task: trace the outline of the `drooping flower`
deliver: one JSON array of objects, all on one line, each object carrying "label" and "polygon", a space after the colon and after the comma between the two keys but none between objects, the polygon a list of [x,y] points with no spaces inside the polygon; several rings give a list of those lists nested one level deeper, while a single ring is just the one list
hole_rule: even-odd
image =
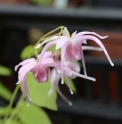
[{"label": "drooping flower", "polygon": [[[44,54],[40,65],[39,60],[34,59],[36,58],[31,58],[24,61],[20,63],[16,66],[15,65],[15,70],[16,72],[20,65],[21,66],[18,72],[18,80],[17,84],[20,83],[22,83],[22,90],[27,101],[27,103],[29,99],[30,100],[28,88],[26,84],[26,76],[28,72],[32,72],[34,74],[35,80],[39,83],[43,83],[47,81],[49,77],[50,79],[51,77],[51,84],[55,84],[57,91],[60,95],[63,98],[67,101],[69,101],[68,103],[70,104],[72,103],[68,100],[65,97],[61,92],[58,86],[58,83],[61,77],[61,62],[55,59],[58,59],[54,56],[57,56],[53,53],[48,51]],[[95,80],[94,78],[82,75],[83,74],[79,74],[80,72],[80,68],[77,64],[72,62],[66,61],[64,64],[65,68],[64,69],[64,77],[66,78],[71,94],[73,93],[70,87],[70,82],[69,84],[68,78],[74,78],[78,76],[82,78],[85,78],[91,80]],[[57,69],[57,74],[55,76],[51,76],[50,78],[50,67],[54,67],[56,71]],[[40,58],[40,54],[39,53],[38,58]],[[52,73],[54,73],[53,71]]]},{"label": "drooping flower", "polygon": [[[16,71],[20,65],[21,66],[18,73],[18,80],[17,84],[21,82],[22,82],[22,89],[24,94],[28,101],[29,97],[29,94],[28,89],[26,83],[26,76],[28,72],[32,72],[35,78],[35,79],[38,83],[42,83],[46,82],[50,77],[51,79],[51,85],[52,87],[50,91],[49,92],[50,95],[53,90],[53,86],[55,86],[57,90],[57,91],[63,99],[65,99],[71,106],[71,103],[62,93],[59,88],[59,84],[60,78],[63,85],[64,81],[64,77],[65,78],[69,88],[69,89],[72,95],[73,93],[70,87],[69,77],[70,78],[80,77],[94,81],[95,81],[95,79],[91,77],[87,76],[84,57],[83,52],[83,50],[95,50],[99,51],[103,50],[110,63],[112,66],[114,65],[111,60],[105,48],[99,39],[103,39],[107,37],[107,36],[102,37],[94,32],[90,32],[86,31],[82,32],[79,33],[75,32],[70,36],[70,34],[66,27],[65,27],[63,31],[61,29],[61,33],[58,33],[59,36],[54,36],[50,37],[45,40],[44,39],[46,38],[44,37],[36,43],[38,44],[35,48],[36,49],[42,46],[43,45],[45,45],[42,50],[40,54],[38,55],[38,59],[32,58],[26,60],[18,64],[15,68]],[[100,48],[88,46],[82,46],[83,42],[85,44],[87,44],[87,40],[91,40],[97,43],[100,47]],[[76,63],[81,59],[84,72],[84,76],[83,74],[80,74],[80,68],[78,64]],[[53,54],[52,52],[48,52],[48,49],[55,44],[55,51]],[[50,68],[53,67],[54,67],[51,74],[50,76]],[[57,57],[56,53],[57,54],[58,52],[59,56]],[[43,42],[40,41],[44,40]],[[40,44],[37,43],[41,42]],[[55,31],[54,29],[53,32]],[[62,32],[62,36],[61,34]]]},{"label": "drooping flower", "polygon": [[[73,79],[77,77],[78,76],[82,77],[83,78],[86,76],[80,75],[80,68],[78,64],[76,63],[67,61],[66,63],[65,61],[64,70],[64,76],[66,80],[68,86],[71,94],[73,94],[73,92],[70,86],[70,83],[68,78]],[[51,95],[53,91],[54,86],[55,87],[59,95],[71,106],[72,104],[63,94],[60,90],[59,87],[59,82],[62,76],[61,72],[62,71],[56,68],[55,67],[52,71],[50,83],[51,83],[51,89],[50,89],[48,94]]]},{"label": "drooping flower", "polygon": [[26,82],[26,76],[28,72],[32,72],[34,76],[36,81],[39,83],[43,83],[47,81],[50,76],[50,67],[55,67],[55,63],[52,58],[52,53],[50,52],[46,52],[43,57],[40,65],[38,62],[39,61],[34,58],[31,58],[19,63],[19,64],[15,66],[15,70],[16,72],[19,67],[20,66],[21,66],[18,72],[18,80],[17,84],[20,83],[22,83],[22,90],[27,100],[29,100],[29,94]]},{"label": "drooping flower", "polygon": [[90,40],[91,40],[97,43],[101,48],[104,52],[109,61],[112,66],[114,65],[111,60],[105,48],[101,42],[98,38],[103,39],[107,37],[108,36],[101,36],[97,34],[94,32],[90,32],[86,31],[78,33],[74,32],[71,36],[71,38],[69,33],[67,29],[68,28],[64,28],[63,33],[62,31],[63,36],[55,36],[49,39],[44,41],[40,44],[39,44],[34,48],[38,48],[42,45],[46,43],[47,43],[43,49],[40,56],[40,61],[41,63],[41,58],[42,58],[44,54],[48,49],[50,47],[53,45],[56,45],[56,50],[60,50],[61,52],[61,66],[62,80],[62,84],[64,79],[63,80],[64,62],[65,60],[72,61],[76,61],[80,60],[82,61],[82,65],[84,70],[84,73],[87,77],[87,73],[86,70],[84,57],[83,53],[82,44],[84,43],[88,43],[85,41]]},{"label": "drooping flower", "polygon": [[[77,62],[75,62],[65,61],[64,64],[64,74],[63,76],[65,77],[67,84],[67,85],[69,88],[71,94],[73,94],[73,92],[70,86],[69,78],[72,79],[76,78],[77,77],[85,78],[91,80],[95,80],[94,78],[90,77],[80,74],[80,68],[81,68]],[[54,86],[55,87],[59,95],[71,106],[72,104],[72,102],[70,101],[64,96],[59,87],[59,82],[62,76],[61,69],[61,64],[57,61],[55,59],[55,62],[59,64],[59,68],[54,68],[51,73],[51,77],[49,78],[51,78],[50,82],[51,84],[51,88],[48,93],[50,95],[52,94],[53,90]],[[82,46],[82,49],[85,50],[94,50],[101,51],[102,49],[98,47],[84,46]]]}]

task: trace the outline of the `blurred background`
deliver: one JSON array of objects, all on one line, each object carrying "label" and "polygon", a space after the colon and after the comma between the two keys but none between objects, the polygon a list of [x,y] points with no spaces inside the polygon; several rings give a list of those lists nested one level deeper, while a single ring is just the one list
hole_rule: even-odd
[{"label": "blurred background", "polygon": [[[57,102],[59,110],[56,112],[45,109],[48,113],[53,123],[54,124],[105,124],[122,124],[122,65],[122,0],[0,0],[0,64],[8,67],[12,69],[14,75],[5,77],[1,76],[0,78],[6,87],[13,91],[14,88],[17,81],[17,73],[14,72],[14,66],[21,61],[20,54],[23,48],[27,45],[36,43],[37,40],[46,33],[61,25],[66,26],[71,32],[78,31],[93,31],[99,34],[104,36],[108,35],[107,39],[102,40],[103,43],[115,65],[114,67],[111,67],[108,61],[103,52],[99,52],[87,51],[84,52],[85,56],[86,64],[87,71],[89,76],[94,76],[97,80],[96,82],[89,81],[78,78],[74,80],[77,91],[72,97],[66,87],[61,86],[62,92],[73,102],[73,106],[69,107],[63,100],[59,98]],[[0,105],[2,106],[6,105],[6,101],[0,99]],[[97,46],[97,44],[92,42],[93,41],[88,41],[88,45]]]}]

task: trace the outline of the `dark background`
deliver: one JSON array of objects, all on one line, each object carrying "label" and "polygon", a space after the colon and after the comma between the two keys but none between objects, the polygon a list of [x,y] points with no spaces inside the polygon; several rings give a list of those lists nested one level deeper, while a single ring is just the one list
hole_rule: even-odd
[{"label": "dark background", "polygon": [[[52,0],[49,5],[39,5],[35,2],[31,1],[21,1],[17,0],[13,1],[5,0],[7,1],[1,1],[0,8],[0,64],[8,67],[13,70],[13,75],[9,77],[0,77],[6,86],[7,86],[12,92],[14,88],[17,81],[17,73],[14,72],[14,66],[21,61],[20,56],[21,51],[26,45],[31,44],[35,42],[35,40],[31,40],[31,36],[34,33],[29,33],[32,29],[36,29],[36,33],[40,32],[42,34],[52,30],[58,26],[63,25],[67,27],[71,32],[78,31],[93,31],[98,33],[101,35],[108,35],[109,37],[105,40],[102,41],[106,48],[115,65],[114,67],[111,67],[104,54],[105,53],[93,52],[85,52],[86,67],[89,76],[94,76],[97,80],[96,82],[89,81],[78,78],[74,80],[76,88],[78,93],[72,96],[67,92],[67,88],[61,86],[62,92],[73,102],[73,106],[69,107],[63,100],[59,98],[57,103],[58,103],[59,108],[58,112],[54,112],[46,109],[51,119],[54,124],[98,124],[96,123],[103,124],[103,123],[110,124],[118,124],[122,123],[122,80],[121,76],[122,60],[122,38],[121,34],[122,30],[122,0],[98,0],[69,0],[67,7],[62,9],[54,8]],[[88,40],[88,44],[90,45],[97,46],[93,42],[89,41]],[[6,105],[6,102],[1,99],[1,105]],[[82,68],[81,71],[82,74]]]}]

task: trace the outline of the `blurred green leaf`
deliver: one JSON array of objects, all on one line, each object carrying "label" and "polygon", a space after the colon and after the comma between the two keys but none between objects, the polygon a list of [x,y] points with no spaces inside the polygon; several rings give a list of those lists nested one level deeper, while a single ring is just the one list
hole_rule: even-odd
[{"label": "blurred green leaf", "polygon": [[30,104],[30,106],[27,106],[25,102],[24,103],[20,109],[18,113],[18,117],[19,117],[21,121],[27,124],[51,124],[51,122],[47,114],[40,108],[33,104]]},{"label": "blurred green leaf", "polygon": [[[34,49],[34,45],[29,45],[27,46],[22,50],[20,57],[21,57],[21,59],[27,59],[29,57],[35,56],[35,52],[34,51],[32,52],[32,50]],[[39,53],[42,50],[42,47],[39,48],[38,49],[36,49],[36,52]],[[33,53],[31,54],[31,52]],[[30,55],[32,55],[30,56]]]},{"label": "blurred green leaf", "polygon": [[26,46],[22,51],[20,56],[21,58],[22,59],[27,59],[29,56],[34,46],[35,45],[30,45]]},{"label": "blurred green leaf", "polygon": [[9,117],[5,123],[6,124],[26,124],[22,122],[17,119],[18,120],[11,120]]},{"label": "blurred green leaf", "polygon": [[49,96],[48,93],[51,87],[51,85],[49,81],[45,83],[41,83],[41,84],[36,82],[36,81],[32,73],[28,73],[27,78],[26,76],[27,82],[27,83],[29,90],[31,98],[33,103],[37,105],[42,107],[46,107],[53,110],[57,110],[57,106],[56,102],[57,96],[55,89],[54,90],[52,94],[52,95]]},{"label": "blurred green leaf", "polygon": [[[71,88],[74,93],[78,93],[77,92],[76,88],[72,79],[69,79],[70,85]],[[65,78],[64,80],[65,83],[68,87],[68,85]]]},{"label": "blurred green leaf", "polygon": [[48,51],[55,52],[56,51],[56,47],[55,49],[56,45],[51,46],[48,50]]},{"label": "blurred green leaf", "polygon": [[12,71],[8,68],[4,66],[0,65],[0,75],[4,76],[8,76],[12,74]]},{"label": "blurred green leaf", "polygon": [[3,85],[2,84],[0,81],[0,96],[4,98],[6,100],[10,101],[11,97],[12,97],[12,93]]},{"label": "blurred green leaf", "polygon": [[47,5],[50,5],[52,2],[52,0],[31,0],[32,2],[37,4],[40,5],[45,5],[43,6]]},{"label": "blurred green leaf", "polygon": [[82,66],[81,61],[77,61],[78,66],[81,68]]},{"label": "blurred green leaf", "polygon": [[[6,107],[0,107],[0,116],[3,116],[7,113],[5,112],[9,109]],[[13,109],[11,108],[9,112],[11,113]]]}]

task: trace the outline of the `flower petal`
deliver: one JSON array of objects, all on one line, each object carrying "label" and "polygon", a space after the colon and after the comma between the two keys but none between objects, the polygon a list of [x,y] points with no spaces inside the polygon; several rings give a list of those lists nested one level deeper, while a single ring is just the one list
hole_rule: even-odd
[{"label": "flower petal", "polygon": [[81,50],[81,59],[83,68],[84,74],[85,75],[87,75],[86,69],[85,60],[82,48]]},{"label": "flower petal", "polygon": [[17,71],[18,67],[22,65],[28,64],[28,63],[36,61],[34,58],[29,58],[31,59],[27,59],[21,62],[17,65],[15,67],[15,71]]},{"label": "flower petal", "polygon": [[57,73],[56,69],[53,69],[51,75],[50,80],[51,78],[50,82],[51,84],[51,88],[48,93],[49,97],[53,92],[53,89],[56,81],[57,84],[60,79],[60,77],[61,77],[59,73]]},{"label": "flower petal", "polygon": [[66,60],[71,61],[76,61],[76,59],[73,54],[72,52],[72,48],[73,49],[71,44],[67,46],[66,53]]},{"label": "flower petal", "polygon": [[109,36],[101,36],[98,34],[94,32],[84,31],[83,32],[77,33],[75,36],[77,37],[81,35],[81,36],[86,35],[92,35],[96,36],[101,39],[104,39],[108,37]]},{"label": "flower petal", "polygon": [[96,79],[91,77],[80,74],[74,71],[72,71],[72,74],[78,77],[79,77],[93,81],[96,81]]},{"label": "flower petal", "polygon": [[50,38],[45,40],[41,43],[36,46],[35,45],[35,49],[39,48],[46,43],[50,41],[51,41],[55,40],[59,38],[59,36],[54,36]]},{"label": "flower petal", "polygon": [[41,65],[41,62],[45,53],[47,52],[48,48],[52,46],[53,45],[55,45],[57,41],[53,41],[51,42],[50,42],[44,46],[44,48],[42,50],[40,55],[39,56],[39,62]]},{"label": "flower petal", "polygon": [[62,33],[63,37],[64,36],[70,37],[70,34],[67,28],[68,27],[65,27]]},{"label": "flower petal", "polygon": [[37,75],[34,76],[36,77],[35,78],[38,83],[42,83],[47,81],[48,80],[49,72],[49,67],[41,66],[35,65],[37,66],[32,69],[31,70],[32,73]]},{"label": "flower petal", "polygon": [[109,57],[108,53],[102,43],[99,39],[93,36],[87,35],[86,35],[81,39],[84,40],[89,40],[87,39],[95,41],[102,49],[103,50],[105,54],[108,59],[109,63],[110,61],[111,66],[115,66],[114,65],[111,59],[110,60],[110,55]]},{"label": "flower petal", "polygon": [[29,63],[29,64],[21,67],[18,73],[18,80],[19,78],[18,82],[22,82],[22,81],[26,75],[36,64],[37,63]]},{"label": "flower petal", "polygon": [[72,33],[71,37],[75,36],[77,32],[78,31],[76,31]]},{"label": "flower petal", "polygon": [[22,85],[22,91],[26,99],[27,105],[28,107],[30,102],[31,101],[28,89],[26,82],[26,80],[27,79],[23,78]]},{"label": "flower petal", "polygon": [[64,67],[65,56],[67,47],[69,44],[70,46],[70,42],[66,42],[63,47],[63,49],[61,49],[61,67],[62,77],[61,75],[62,85],[64,81],[63,75]]},{"label": "flower petal", "polygon": [[72,53],[76,60],[80,60],[82,56],[81,53],[81,47],[82,43],[81,40],[77,40],[73,42],[72,45]]},{"label": "flower petal", "polygon": [[70,41],[69,37],[65,36],[62,36],[61,38],[57,40],[56,46],[56,50],[58,50],[58,49],[62,48],[65,43]]},{"label": "flower petal", "polygon": [[101,51],[103,50],[99,47],[86,46],[82,46],[82,50],[93,50],[97,51]]},{"label": "flower petal", "polygon": [[56,80],[55,85],[53,86],[55,86],[58,93],[70,106],[72,106],[72,102],[69,101],[62,93],[59,88],[59,80]]},{"label": "flower petal", "polygon": [[[44,56],[43,56],[41,63],[42,65],[45,65],[50,63],[51,64],[52,63],[53,64],[54,63],[55,64],[54,60],[53,60],[53,55],[52,52],[49,52],[49,51],[45,52]],[[39,55],[40,56],[40,55]],[[40,58],[40,57],[39,57]]]},{"label": "flower petal", "polygon": [[78,64],[75,62],[68,62],[70,61],[66,62],[68,67],[72,70],[78,73],[80,72],[80,68]]}]

